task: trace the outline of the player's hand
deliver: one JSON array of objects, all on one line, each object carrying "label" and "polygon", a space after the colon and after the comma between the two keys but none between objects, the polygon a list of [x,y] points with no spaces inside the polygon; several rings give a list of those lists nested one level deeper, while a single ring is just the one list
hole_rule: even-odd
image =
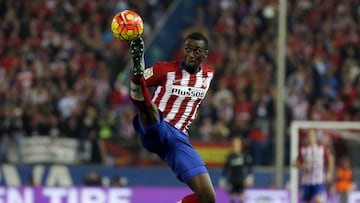
[{"label": "player's hand", "polygon": [[295,161],[292,165],[298,169],[299,170],[303,170],[304,171],[308,169],[308,164],[298,161]]},{"label": "player's hand", "polygon": [[327,183],[333,182],[332,181],[333,177],[331,172],[327,172],[326,177],[326,179]]},{"label": "player's hand", "polygon": [[301,163],[299,167],[299,169],[304,171],[309,170],[309,165],[305,163]]}]

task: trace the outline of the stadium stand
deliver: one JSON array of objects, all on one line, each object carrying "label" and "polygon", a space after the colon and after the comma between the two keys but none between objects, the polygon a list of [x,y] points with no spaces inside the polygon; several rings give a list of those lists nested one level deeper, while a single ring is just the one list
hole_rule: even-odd
[{"label": "stadium stand", "polygon": [[[0,162],[8,162],[8,152],[14,152],[14,144],[22,137],[68,137],[89,141],[94,152],[85,163],[113,165],[159,165],[159,160],[145,153],[138,144],[136,135],[131,125],[131,120],[134,113],[128,99],[128,88],[126,83],[117,82],[117,76],[129,62],[128,45],[113,41],[109,28],[109,20],[116,11],[126,8],[138,10],[145,20],[145,40],[156,28],[156,24],[164,15],[172,1],[70,1],[43,1],[39,0],[17,1],[1,0],[0,8]],[[208,60],[216,68],[216,77],[209,94],[200,110],[200,114],[191,130],[195,132],[194,139],[201,142],[228,142],[231,136],[242,136],[249,150],[257,148],[262,150],[252,150],[256,165],[273,165],[273,162],[275,102],[276,51],[276,1],[268,0],[259,1],[211,0],[196,9],[198,15],[191,30],[197,29],[206,33],[212,43]],[[294,120],[360,120],[360,29],[360,3],[353,0],[338,0],[318,1],[288,1],[287,43],[286,60],[286,102],[287,122]],[[103,153],[111,149],[112,156],[125,156],[130,152],[134,157],[127,159],[112,159],[109,153]],[[204,132],[204,125],[213,126],[212,130]]]}]

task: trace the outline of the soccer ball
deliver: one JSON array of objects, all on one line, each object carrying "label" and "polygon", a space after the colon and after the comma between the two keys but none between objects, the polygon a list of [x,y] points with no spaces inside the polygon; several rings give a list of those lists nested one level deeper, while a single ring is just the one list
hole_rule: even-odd
[{"label": "soccer ball", "polygon": [[129,10],[125,10],[116,14],[113,18],[111,25],[111,30],[114,37],[115,38],[121,41],[125,41],[129,42],[139,38],[143,33],[143,21],[140,15],[133,11]]}]

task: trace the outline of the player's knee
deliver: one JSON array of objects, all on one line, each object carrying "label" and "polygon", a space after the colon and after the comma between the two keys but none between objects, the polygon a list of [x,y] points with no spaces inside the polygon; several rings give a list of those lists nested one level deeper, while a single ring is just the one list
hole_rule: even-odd
[{"label": "player's knee", "polygon": [[212,192],[209,196],[209,197],[207,201],[210,203],[215,203],[216,201],[216,196],[215,192]]},{"label": "player's knee", "polygon": [[154,124],[158,122],[160,115],[159,117],[159,112],[155,104],[152,104],[149,108],[139,111],[139,115],[140,119],[141,120],[143,124],[148,125]]}]

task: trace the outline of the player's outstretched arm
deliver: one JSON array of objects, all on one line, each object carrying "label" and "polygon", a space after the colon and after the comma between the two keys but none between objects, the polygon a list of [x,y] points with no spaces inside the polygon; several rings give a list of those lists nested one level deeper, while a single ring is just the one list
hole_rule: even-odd
[{"label": "player's outstretched arm", "polygon": [[145,67],[144,58],[144,40],[140,37],[130,43],[132,64],[133,64],[132,75],[130,87],[130,96],[132,103],[138,108],[139,117],[141,121],[144,125],[151,125],[157,123],[159,118],[159,114],[156,105],[152,101],[151,95],[149,91],[144,77],[143,76]]},{"label": "player's outstretched arm", "polygon": [[326,179],[327,177],[327,182],[331,182],[333,179],[335,167],[335,163],[334,156],[330,153],[328,157],[328,166],[327,175]]}]

